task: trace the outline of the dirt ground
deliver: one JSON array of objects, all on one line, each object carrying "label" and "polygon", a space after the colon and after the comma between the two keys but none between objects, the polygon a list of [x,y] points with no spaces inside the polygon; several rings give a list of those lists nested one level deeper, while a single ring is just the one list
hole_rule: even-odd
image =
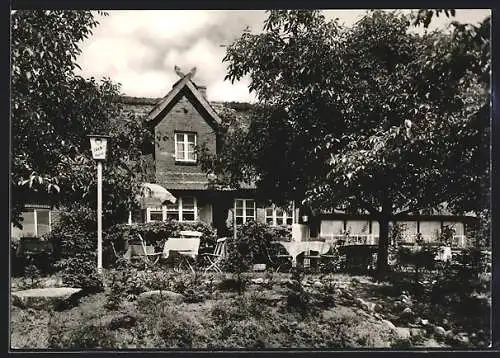
[{"label": "dirt ground", "polygon": [[486,332],[464,332],[461,326],[454,324],[453,313],[444,311],[444,319],[432,315],[432,311],[404,292],[400,292],[387,284],[374,282],[370,277],[340,274],[320,275],[308,275],[302,280],[299,289],[289,274],[267,274],[253,273],[245,276],[246,288],[241,294],[221,283],[232,275],[211,276],[212,285],[209,289],[206,277],[199,278],[199,287],[179,290],[170,290],[148,297],[141,296],[124,299],[115,310],[105,308],[108,291],[80,298],[78,306],[60,311],[11,306],[11,349],[81,348],[145,349],[154,348],[232,349],[239,348],[252,349],[297,348],[324,349],[363,348],[389,348],[406,349],[486,346]]}]

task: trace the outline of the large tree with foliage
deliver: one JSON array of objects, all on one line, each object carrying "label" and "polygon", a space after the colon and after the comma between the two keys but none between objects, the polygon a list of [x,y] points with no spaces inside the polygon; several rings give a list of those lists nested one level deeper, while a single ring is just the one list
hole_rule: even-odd
[{"label": "large tree with foliage", "polygon": [[37,195],[53,204],[73,206],[77,204],[95,207],[95,165],[90,155],[88,134],[105,133],[111,136],[109,156],[105,164],[103,190],[105,223],[124,218],[126,210],[134,205],[133,198],[141,172],[140,167],[141,146],[147,135],[140,122],[122,111],[116,101],[120,87],[105,78],[100,81],[75,75],[76,60],[81,51],[79,47],[97,25],[96,14],[89,11],[37,11],[17,11],[12,14],[12,40],[11,55],[12,71],[11,114],[12,152],[11,163],[12,223],[19,225],[21,212],[24,206]]},{"label": "large tree with foliage", "polygon": [[[439,31],[427,32],[421,35],[411,31],[412,18],[396,12],[370,11],[351,28],[342,29],[333,21],[327,21],[318,11],[271,11],[261,34],[245,33],[227,49],[228,79],[235,80],[249,74],[250,89],[256,92],[267,113],[253,116],[250,124],[226,138],[226,146],[214,162],[217,168],[227,170],[239,180],[256,180],[258,185],[269,190],[271,197],[282,196],[303,199],[313,207],[323,209],[340,208],[352,213],[369,212],[380,222],[378,266],[381,273],[387,269],[388,228],[390,219],[399,214],[434,208],[445,201],[453,211],[477,210],[486,206],[488,189],[489,59],[489,20],[477,26],[454,24],[450,32]],[[414,21],[423,21],[429,16],[421,11]]]}]

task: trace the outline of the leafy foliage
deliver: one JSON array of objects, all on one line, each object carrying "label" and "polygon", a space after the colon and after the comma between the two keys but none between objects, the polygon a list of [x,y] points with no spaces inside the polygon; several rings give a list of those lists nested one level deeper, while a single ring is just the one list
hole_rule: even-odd
[{"label": "leafy foliage", "polygon": [[102,292],[104,289],[102,277],[97,271],[96,265],[97,257],[94,252],[93,254],[79,255],[75,257],[67,258],[59,261],[57,265],[62,271],[62,278],[65,285],[69,287],[80,287],[86,293],[93,293]]},{"label": "leafy foliage", "polygon": [[230,272],[243,272],[248,270],[253,264],[264,263],[268,266],[275,266],[276,261],[277,248],[270,243],[277,240],[290,239],[291,235],[289,229],[282,227],[274,227],[266,224],[250,221],[238,227],[236,241],[232,238],[227,241],[227,256],[224,262],[224,269]]},{"label": "leafy foliage", "polygon": [[290,10],[269,10],[262,34],[245,33],[228,47],[224,60],[228,65],[227,79],[234,81],[248,75],[250,79],[249,89],[255,92],[261,105],[257,107],[248,124],[234,123],[232,130],[226,130],[221,152],[207,161],[214,171],[230,173],[221,177],[234,186],[254,182],[270,199],[305,199],[305,204],[314,208],[330,210],[334,207],[353,213],[370,213],[379,219],[381,229],[378,268],[382,272],[387,269],[389,220],[393,215],[438,207],[443,202],[448,203],[448,209],[458,213],[487,207],[489,188],[488,150],[489,140],[489,18],[478,26],[453,23],[451,30],[427,32],[421,35],[411,31],[412,18],[426,16],[423,12],[412,17],[393,11],[370,11],[351,28],[343,28],[335,21],[327,21],[320,11]]},{"label": "leafy foliage", "polygon": [[19,10],[12,15],[12,97],[12,168],[11,174],[12,197],[12,222],[21,227],[20,214],[26,201],[35,197],[55,205],[81,203],[94,209],[96,202],[95,163],[90,157],[88,134],[105,133],[111,136],[109,154],[103,171],[104,225],[124,220],[128,209],[135,206],[134,198],[142,172],[141,145],[151,139],[150,135],[136,118],[124,113],[115,101],[120,87],[106,78],[99,81],[93,78],[87,79],[75,75],[74,70],[79,67],[75,60],[81,52],[80,43],[89,37],[98,23],[92,11]]}]

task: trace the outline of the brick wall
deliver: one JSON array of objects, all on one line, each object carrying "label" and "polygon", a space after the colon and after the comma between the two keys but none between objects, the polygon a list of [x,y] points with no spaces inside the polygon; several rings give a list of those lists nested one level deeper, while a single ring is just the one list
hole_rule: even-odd
[{"label": "brick wall", "polygon": [[[197,133],[197,144],[201,145],[205,144],[214,153],[216,149],[216,135],[214,129],[210,126],[201,113],[204,112],[199,108],[195,108],[193,99],[186,97],[186,93],[181,93],[180,99],[163,118],[158,123],[155,128],[156,181],[167,188],[178,189],[204,189],[207,183],[206,175],[202,170],[199,164],[184,164],[175,162],[175,142],[174,135],[175,131],[192,132]],[[186,186],[191,183],[192,187]]]}]

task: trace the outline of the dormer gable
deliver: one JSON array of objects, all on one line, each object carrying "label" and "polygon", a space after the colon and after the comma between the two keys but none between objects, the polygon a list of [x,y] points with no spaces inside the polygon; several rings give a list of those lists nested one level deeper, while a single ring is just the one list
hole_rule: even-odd
[{"label": "dormer gable", "polygon": [[194,74],[195,68],[186,74],[182,73],[176,66],[176,72],[181,77],[173,86],[172,90],[162,99],[155,106],[148,114],[145,119],[146,122],[154,127],[160,121],[164,118],[165,114],[169,112],[176,103],[184,96],[199,110],[201,115],[214,130],[221,124],[221,120],[206,98],[205,93],[206,87],[197,85],[191,80]]}]

